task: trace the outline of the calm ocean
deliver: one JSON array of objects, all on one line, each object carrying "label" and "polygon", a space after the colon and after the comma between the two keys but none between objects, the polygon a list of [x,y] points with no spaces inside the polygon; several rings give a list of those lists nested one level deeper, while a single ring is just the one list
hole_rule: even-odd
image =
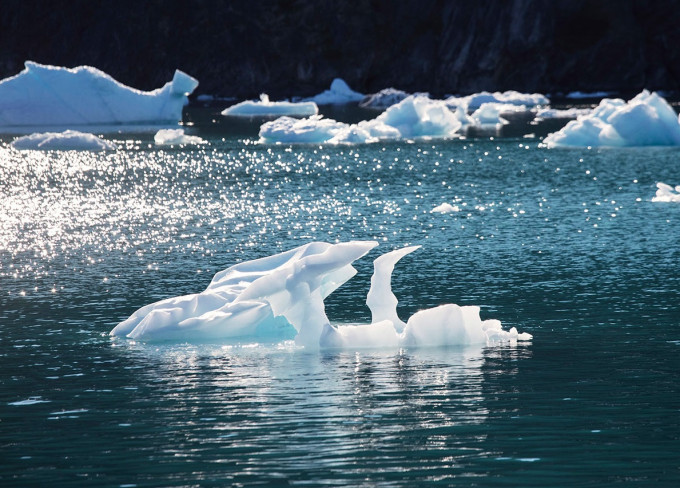
[{"label": "calm ocean", "polygon": [[[153,131],[101,132],[121,148],[110,153],[13,151],[9,134],[0,138],[0,486],[103,487],[198,486],[358,486],[367,487],[478,486],[531,487],[680,486],[680,204],[651,202],[657,181],[680,185],[680,148],[603,149],[546,149],[539,146],[542,127],[518,124],[501,133],[448,141],[414,141],[350,146],[258,145],[256,121],[228,122],[206,109],[194,109],[188,132],[209,140],[206,146],[161,149],[153,145]],[[398,263],[392,280],[402,319],[420,309],[447,303],[481,306],[482,316],[534,335],[532,342],[506,346],[304,352],[286,344],[146,344],[110,338],[107,332],[141,306],[160,299],[204,290],[215,272],[242,261],[266,256],[315,240],[335,242],[357,239],[379,240],[379,248],[355,263],[359,274],[325,301],[328,316],[335,324],[371,321],[365,302],[374,257],[401,246],[419,244],[423,247]],[[458,213],[431,213],[444,201],[459,208]]]}]

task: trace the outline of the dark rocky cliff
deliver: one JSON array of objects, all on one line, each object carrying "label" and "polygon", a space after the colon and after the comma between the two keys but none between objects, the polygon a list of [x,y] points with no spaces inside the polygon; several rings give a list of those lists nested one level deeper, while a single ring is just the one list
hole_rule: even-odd
[{"label": "dark rocky cliff", "polygon": [[198,92],[250,98],[264,91],[275,97],[314,94],[328,87],[333,77],[342,77],[357,91],[372,92],[391,86],[410,91],[428,91],[436,95],[510,89],[551,93],[578,90],[612,90],[632,93],[642,88],[680,90],[680,0],[507,0],[489,1],[399,0],[255,0],[247,1],[169,0],[65,1],[7,0],[0,11],[0,78],[19,73],[25,59],[68,67],[84,64],[95,66],[125,83],[143,89],[156,88],[171,78],[174,68],[180,68],[201,81]]}]

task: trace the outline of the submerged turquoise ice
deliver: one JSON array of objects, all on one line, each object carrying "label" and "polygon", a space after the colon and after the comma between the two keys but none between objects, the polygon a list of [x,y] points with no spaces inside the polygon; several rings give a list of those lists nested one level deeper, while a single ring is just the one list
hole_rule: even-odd
[{"label": "submerged turquoise ice", "polygon": [[[676,486],[680,477],[676,457],[680,431],[677,377],[680,340],[680,203],[653,201],[659,182],[680,185],[677,148],[611,149],[547,149],[523,135],[543,128],[510,123],[501,133],[448,141],[408,141],[349,146],[257,145],[258,123],[222,120],[217,112],[195,110],[185,131],[209,142],[199,146],[155,146],[154,132],[97,132],[118,145],[118,151],[101,153],[13,151],[7,146],[14,136],[1,136],[0,171],[0,443],[4,446],[0,480],[3,485],[116,486],[264,485],[435,486]],[[316,241],[377,241],[379,246],[354,263],[358,274],[325,299],[326,316],[336,325],[372,322],[366,302],[375,258],[388,251],[421,244],[422,248],[397,262],[392,280],[400,320],[447,302],[481,307],[481,316],[534,335],[530,343],[478,345],[467,347],[301,351],[283,337],[274,343],[202,344],[154,344],[109,337],[108,331],[145,304],[206,289],[217,270]],[[444,203],[449,213],[432,212]]]}]

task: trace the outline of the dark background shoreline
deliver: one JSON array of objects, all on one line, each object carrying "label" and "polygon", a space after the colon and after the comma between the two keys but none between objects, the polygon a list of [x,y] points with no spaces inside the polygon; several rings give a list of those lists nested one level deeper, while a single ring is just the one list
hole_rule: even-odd
[{"label": "dark background shoreline", "polygon": [[333,78],[342,77],[355,90],[369,94],[386,87],[429,92],[434,96],[513,89],[525,92],[564,93],[577,90],[637,93],[643,88],[675,92],[680,90],[680,0],[572,0],[568,1],[518,0],[477,2],[432,0],[409,1],[361,0],[350,2],[326,0],[248,1],[219,2],[203,0],[167,1],[158,0],[109,2],[78,0],[54,3],[37,0],[8,0],[0,12],[0,79],[20,73],[25,60],[63,66],[92,65],[127,85],[146,90],[160,87],[171,78],[176,67],[199,79],[198,93],[250,99],[265,91],[275,98],[312,95],[328,88]]}]

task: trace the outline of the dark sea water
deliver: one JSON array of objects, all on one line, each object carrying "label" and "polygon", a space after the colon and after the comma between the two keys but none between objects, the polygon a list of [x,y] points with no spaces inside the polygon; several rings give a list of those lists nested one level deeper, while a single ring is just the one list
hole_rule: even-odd
[{"label": "dark sea water", "polygon": [[[677,487],[680,479],[680,204],[651,202],[657,181],[680,185],[680,148],[548,150],[539,146],[542,127],[516,124],[497,134],[477,134],[463,140],[406,142],[350,146],[270,146],[255,144],[258,123],[226,121],[208,110],[195,110],[188,132],[209,139],[207,147],[159,148],[153,145],[153,131],[102,132],[121,148],[111,153],[13,151],[7,134],[0,140],[0,486],[340,486]],[[420,309],[447,303],[481,306],[483,316],[534,335],[532,342],[501,346],[306,352],[285,344],[147,344],[109,338],[108,331],[138,308],[155,300],[204,290],[215,272],[242,261],[267,256],[314,240],[335,241],[378,239],[380,247],[356,263],[359,274],[325,301],[328,315],[334,323],[369,322],[370,313],[364,302],[375,256],[399,247],[420,243],[423,248],[398,263],[392,283],[403,319]],[[458,213],[431,213],[444,201],[461,208]]]}]

